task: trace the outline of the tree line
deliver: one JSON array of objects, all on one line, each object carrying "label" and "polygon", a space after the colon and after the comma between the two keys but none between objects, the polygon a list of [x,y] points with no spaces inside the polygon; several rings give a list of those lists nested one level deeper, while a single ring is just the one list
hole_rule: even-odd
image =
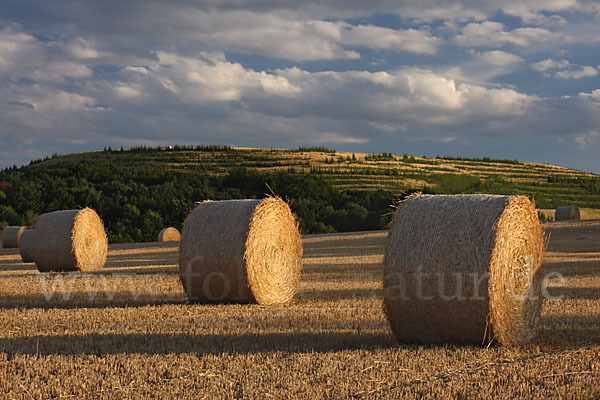
[{"label": "tree line", "polygon": [[225,174],[218,175],[200,172],[170,170],[154,163],[130,165],[106,162],[52,160],[52,164],[38,163],[25,167],[6,169],[0,173],[0,228],[9,225],[24,225],[32,227],[40,214],[56,210],[92,207],[103,219],[111,243],[153,241],[162,227],[173,226],[179,229],[196,202],[207,200],[219,200],[249,198],[262,198],[273,193],[287,200],[298,219],[302,233],[317,233],[385,229],[391,218],[393,194],[385,191],[342,191],[315,175],[287,171],[263,172],[242,168],[232,168]]}]

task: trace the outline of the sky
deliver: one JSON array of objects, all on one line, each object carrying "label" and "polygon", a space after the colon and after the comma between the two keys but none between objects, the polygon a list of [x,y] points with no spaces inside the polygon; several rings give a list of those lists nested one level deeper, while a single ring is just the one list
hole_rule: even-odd
[{"label": "sky", "polygon": [[600,174],[600,1],[581,0],[464,0],[460,1],[406,0],[255,0],[155,1],[0,0],[0,167],[24,164],[47,155],[143,145],[216,144],[250,147],[296,148],[300,146],[324,146],[341,151],[438,156],[505,158],[554,164]]}]

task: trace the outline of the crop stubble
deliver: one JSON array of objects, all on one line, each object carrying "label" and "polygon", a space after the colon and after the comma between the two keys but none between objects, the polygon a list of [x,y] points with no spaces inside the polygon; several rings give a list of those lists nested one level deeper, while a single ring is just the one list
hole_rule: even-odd
[{"label": "crop stubble", "polygon": [[104,271],[72,274],[39,274],[31,265],[21,264],[18,249],[0,249],[0,391],[7,399],[63,397],[88,398],[384,398],[408,396],[434,397],[561,398],[566,396],[599,397],[600,373],[600,221],[546,224],[552,234],[546,260],[546,270],[563,274],[564,278],[551,277],[549,293],[565,299],[544,301],[540,332],[532,345],[516,348],[465,346],[409,346],[396,344],[381,309],[382,261],[386,232],[305,236],[301,290],[292,304],[281,306],[188,304],[177,276],[177,243],[111,245]]}]

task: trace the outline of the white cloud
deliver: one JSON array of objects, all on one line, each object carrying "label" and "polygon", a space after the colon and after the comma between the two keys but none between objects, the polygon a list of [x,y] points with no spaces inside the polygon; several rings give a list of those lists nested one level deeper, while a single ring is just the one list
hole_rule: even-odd
[{"label": "white cloud", "polygon": [[85,65],[67,56],[70,49],[70,44],[51,42],[44,42],[37,40],[34,36],[12,27],[6,27],[0,30],[0,77],[4,76],[13,79],[18,79],[22,77],[42,81],[63,81],[67,78],[78,78],[89,77],[93,71]]},{"label": "white cloud", "polygon": [[488,64],[499,66],[504,66],[525,61],[520,57],[510,53],[498,50],[494,50],[481,53],[477,53],[476,56],[483,61]]},{"label": "white cloud", "polygon": [[[557,61],[549,58],[535,63],[531,64],[532,68],[538,72],[545,73],[549,70],[556,69],[561,69],[568,68],[571,64],[566,60]],[[546,75],[549,76],[551,75]]]},{"label": "white cloud", "polygon": [[470,23],[463,27],[459,35],[454,38],[454,41],[457,45],[467,47],[500,47],[510,44],[523,47],[529,46],[536,43],[547,42],[551,40],[556,40],[559,35],[552,32],[544,28],[534,28],[528,27],[515,29],[511,31],[505,31],[503,23],[492,21],[486,21],[479,23]]},{"label": "white cloud", "polygon": [[337,143],[358,144],[362,144],[366,143],[370,140],[365,137],[350,137],[346,135],[333,132],[320,132],[315,134],[315,138],[310,141],[317,144],[322,143]]},{"label": "white cloud", "polygon": [[284,77],[269,74],[264,71],[258,72],[245,68],[240,64],[226,61],[222,55],[206,54],[200,59],[189,58],[172,53],[166,53],[158,52],[159,62],[149,67],[152,72],[151,78],[155,79],[165,88],[170,91],[179,94],[184,100],[199,103],[207,103],[217,101],[240,101],[247,93],[252,92],[256,95],[263,95],[292,96],[302,90],[298,87],[293,85]]},{"label": "white cloud", "polygon": [[241,12],[209,13],[202,11],[196,11],[190,15],[197,23],[197,30],[192,36],[198,39],[208,48],[229,49],[245,53],[259,54],[271,57],[298,60],[341,59],[355,59],[360,57],[359,52],[345,49],[344,45],[374,49],[382,49],[431,54],[435,53],[441,40],[432,36],[429,32],[413,29],[393,29],[370,25],[354,25],[341,21],[328,21],[312,19],[293,19],[275,14]]},{"label": "white cloud", "polygon": [[579,79],[589,77],[593,77],[598,75],[598,71],[596,68],[589,66],[580,66],[572,64],[567,60],[560,60],[558,61],[550,58],[531,64],[531,67],[535,70],[541,73],[544,77],[548,78],[552,77],[562,79]]},{"label": "white cloud", "polygon": [[340,42],[344,44],[375,49],[398,50],[416,53],[434,54],[441,43],[440,39],[432,36],[429,32],[413,29],[394,29],[386,28],[370,25],[364,25],[352,26],[348,24],[342,26],[343,29],[340,36]]},{"label": "white cloud", "polygon": [[557,78],[566,79],[579,79],[589,77],[593,77],[598,75],[598,71],[594,67],[586,66],[582,66],[577,68],[568,70],[562,70],[558,71],[553,75]]},{"label": "white cloud", "polygon": [[600,131],[592,131],[576,136],[575,139],[576,143],[583,149],[588,149],[592,148],[593,149],[600,150]]},{"label": "white cloud", "polygon": [[342,59],[355,59],[360,57],[358,52],[344,49],[339,42],[342,29],[347,25],[339,22],[331,22],[315,20],[296,20],[288,19],[272,14],[240,12],[223,13],[215,14],[198,11],[191,15],[197,23],[196,31],[191,36],[202,42],[205,47],[217,50],[230,50],[278,58],[297,60]]}]

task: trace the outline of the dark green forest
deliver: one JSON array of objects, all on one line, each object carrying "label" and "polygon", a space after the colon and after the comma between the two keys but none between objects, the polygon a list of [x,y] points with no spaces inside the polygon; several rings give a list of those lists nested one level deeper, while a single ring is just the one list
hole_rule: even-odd
[{"label": "dark green forest", "polygon": [[[140,147],[124,151],[110,149],[81,156],[59,156],[33,161],[28,166],[8,168],[0,171],[0,228],[9,225],[26,225],[32,228],[40,214],[56,210],[90,207],[96,210],[104,221],[111,243],[153,241],[162,227],[173,226],[180,229],[187,215],[198,201],[264,197],[272,193],[286,199],[297,216],[302,233],[319,233],[385,229],[390,221],[395,201],[417,188],[404,188],[402,192],[360,189],[342,190],[318,169],[311,168],[311,173],[297,171],[292,164],[288,169],[265,172],[256,168],[281,165],[282,161],[270,156],[254,156],[223,146],[204,146],[187,149],[175,148],[167,152],[162,149]],[[566,201],[586,207],[600,208],[600,178],[575,178],[551,176],[539,183],[525,185],[509,181],[497,176],[485,179],[467,174],[434,174],[423,172],[401,173],[395,169],[367,169],[359,171],[388,177],[423,179],[431,185],[417,189],[427,193],[448,194],[465,193],[524,194],[535,200],[539,208],[553,208]],[[201,161],[188,165],[189,154],[211,154],[212,163]],[[335,155],[335,150],[324,148],[301,148],[297,151],[316,151]],[[369,155],[368,160],[390,160],[392,154]],[[439,162],[434,159],[418,161],[404,155],[403,161],[408,163]],[[252,168],[243,168],[242,155],[252,158]],[[482,162],[514,163],[517,161],[481,159]],[[168,162],[180,162],[185,168],[168,167]],[[359,183],[361,176],[347,175]],[[308,161],[298,161],[298,165],[308,165]],[[346,175],[360,172],[351,170]]]},{"label": "dark green forest", "polygon": [[272,193],[286,199],[298,217],[302,233],[318,233],[359,230],[384,229],[390,218],[391,206],[394,196],[390,193],[375,191],[341,192],[314,175],[289,172],[263,173],[242,168],[233,168],[226,174],[218,176],[210,174],[168,170],[158,165],[135,166],[85,161],[72,162],[60,162],[44,168],[25,167],[8,169],[0,172],[0,225],[33,225],[40,214],[56,210],[90,207],[96,210],[104,221],[109,239],[112,243],[155,240],[158,233],[165,225],[180,228],[197,201],[248,198],[262,198]]}]

